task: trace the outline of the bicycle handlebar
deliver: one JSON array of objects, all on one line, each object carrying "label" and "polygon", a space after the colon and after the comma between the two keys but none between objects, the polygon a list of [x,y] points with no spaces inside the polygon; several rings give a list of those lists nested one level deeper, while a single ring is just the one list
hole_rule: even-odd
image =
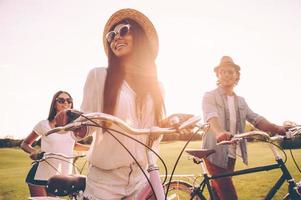
[{"label": "bicycle handlebar", "polygon": [[85,157],[87,155],[83,154],[79,154],[71,156],[66,156],[66,155],[61,153],[45,152],[39,152],[43,155],[39,158],[41,159],[34,160],[34,162],[40,162],[50,158],[57,158],[72,159],[81,157]]},{"label": "bicycle handlebar", "polygon": [[134,135],[147,134],[153,133],[156,134],[168,134],[175,133],[193,126],[195,127],[204,128],[202,127],[204,126],[197,123],[201,120],[201,116],[194,116],[187,120],[182,123],[179,127],[175,128],[165,128],[155,127],[140,129],[130,127],[128,124],[119,118],[115,116],[99,112],[94,112],[96,113],[91,113],[83,114],[77,119],[73,122],[61,127],[58,127],[54,128],[47,132],[46,136],[50,135],[50,134],[62,131],[68,131],[85,126],[95,126],[95,123],[92,122],[92,120],[98,123],[105,122],[109,124],[115,124],[122,128],[126,131]]},{"label": "bicycle handlebar", "polygon": [[298,125],[298,126],[293,127],[288,130],[287,133],[288,136],[279,135],[271,136],[267,133],[262,131],[251,131],[239,134],[234,135],[231,140],[227,141],[223,141],[218,143],[218,145],[231,144],[240,140],[244,138],[257,136],[261,136],[267,141],[273,142],[274,141],[281,141],[285,139],[286,138],[296,137],[297,135],[301,135],[301,126]]}]

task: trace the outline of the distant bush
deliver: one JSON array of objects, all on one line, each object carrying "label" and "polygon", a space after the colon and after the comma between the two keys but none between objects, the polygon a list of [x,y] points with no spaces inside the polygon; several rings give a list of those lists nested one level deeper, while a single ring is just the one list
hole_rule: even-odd
[{"label": "distant bush", "polygon": [[91,144],[93,139],[93,137],[91,136],[89,136],[84,139],[80,141],[79,142],[79,143],[84,144]]},{"label": "distant bush", "polygon": [[3,138],[5,139],[0,139],[0,148],[16,147],[19,147],[23,140],[17,139]]},{"label": "distant bush", "polygon": [[[186,141],[191,137],[192,133],[185,134],[175,133],[176,134],[164,135],[162,141]],[[194,135],[192,139],[192,141],[199,140],[201,140],[201,135],[197,134],[198,135]]]}]

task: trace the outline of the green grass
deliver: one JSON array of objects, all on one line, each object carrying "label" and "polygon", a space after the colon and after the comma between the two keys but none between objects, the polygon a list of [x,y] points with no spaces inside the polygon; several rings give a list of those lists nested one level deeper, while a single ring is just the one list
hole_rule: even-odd
[{"label": "green grass", "polygon": [[[0,196],[0,200],[23,199],[27,199],[29,195],[27,184],[25,182],[25,178],[30,167],[31,160],[27,157],[29,156],[19,149],[6,148],[4,149],[0,149]],[[274,171],[263,172],[234,177],[233,179],[237,189],[239,198],[241,200],[250,200],[263,199],[264,195],[277,179],[280,175],[280,171]],[[272,164],[274,161],[272,154],[267,145],[260,143],[249,143],[248,147],[249,151],[249,167],[259,166],[266,164]],[[184,145],[184,142],[161,143],[161,154],[168,167],[168,172],[171,173],[172,168],[181,149]],[[193,163],[192,160],[188,160],[188,156],[185,152],[180,160],[176,170],[176,174],[192,174],[197,176],[200,175],[200,166]],[[301,179],[300,174],[293,164],[288,151],[287,150],[288,156],[287,166],[294,177],[298,181]],[[301,150],[294,150],[294,154],[298,164],[301,165]],[[280,193],[273,199],[283,199],[281,198],[286,192],[286,185],[283,186],[278,193]],[[200,142],[192,142],[187,148],[197,148],[200,146]],[[236,169],[242,169],[246,168],[238,158]],[[160,170],[164,169],[160,163]]]},{"label": "green grass", "polygon": [[28,191],[27,186],[25,182],[25,178],[30,167],[31,162],[27,156],[22,150],[18,149],[9,148],[0,149],[0,156],[1,154],[0,163],[0,200],[22,199],[26,199],[28,196]]}]

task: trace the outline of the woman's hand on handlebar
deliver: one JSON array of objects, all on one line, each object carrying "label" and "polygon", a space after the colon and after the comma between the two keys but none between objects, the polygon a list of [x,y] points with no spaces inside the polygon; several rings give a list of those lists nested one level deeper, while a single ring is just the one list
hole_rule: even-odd
[{"label": "woman's hand on handlebar", "polygon": [[160,127],[167,127],[165,128],[169,127],[176,128],[179,126],[185,121],[194,116],[190,114],[186,114],[178,113],[177,114],[173,114],[169,116],[160,122]]},{"label": "woman's hand on handlebar", "polygon": [[70,123],[72,122],[79,117],[83,113],[74,109],[68,109],[66,110],[60,111],[55,117],[55,125],[56,127],[61,126],[65,126],[65,125]]},{"label": "woman's hand on handlebar", "polygon": [[[55,120],[55,125],[56,127],[63,126],[72,122],[79,117],[82,113],[82,112],[72,109],[68,109],[66,110],[60,111],[55,117],[54,122]],[[84,138],[86,135],[87,131],[87,127],[84,126],[73,129],[70,129],[70,131],[73,131],[73,135],[77,138]]]},{"label": "woman's hand on handlebar", "polygon": [[68,116],[67,114],[68,110],[63,110],[59,112],[58,112],[55,117],[54,119],[55,123],[56,128],[57,127],[62,126],[66,126],[64,125],[68,124],[69,118],[68,120]]},{"label": "woman's hand on handlebar", "polygon": [[42,159],[45,152],[41,151],[43,152],[34,152],[30,153],[30,156],[29,157],[33,160],[38,160]]}]

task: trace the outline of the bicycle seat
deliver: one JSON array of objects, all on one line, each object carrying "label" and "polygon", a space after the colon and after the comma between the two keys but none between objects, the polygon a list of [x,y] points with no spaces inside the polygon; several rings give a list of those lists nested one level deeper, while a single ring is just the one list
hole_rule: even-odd
[{"label": "bicycle seat", "polygon": [[187,153],[191,155],[200,159],[205,158],[214,153],[215,153],[215,150],[213,149],[189,149],[185,150]]},{"label": "bicycle seat", "polygon": [[85,190],[86,181],[86,177],[85,176],[65,175],[55,175],[48,180],[46,187],[47,192],[52,194],[56,196],[65,196],[74,194]]}]

